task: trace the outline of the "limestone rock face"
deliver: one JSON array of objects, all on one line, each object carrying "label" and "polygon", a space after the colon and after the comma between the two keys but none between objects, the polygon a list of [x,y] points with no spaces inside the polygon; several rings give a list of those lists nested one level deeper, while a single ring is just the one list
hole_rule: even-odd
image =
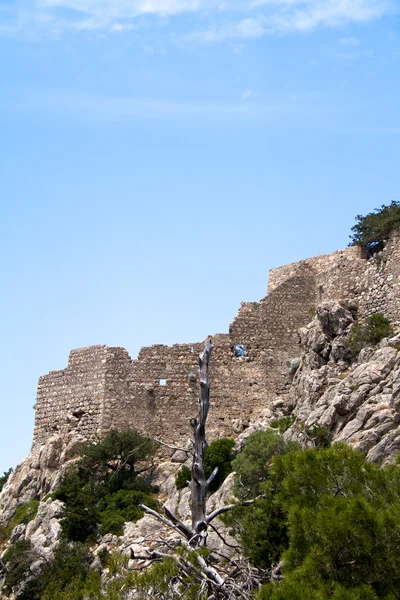
[{"label": "limestone rock face", "polygon": [[369,460],[384,464],[394,461],[395,454],[400,448],[400,355],[399,346],[400,334],[384,340],[375,348],[364,348],[355,361],[348,347],[346,335],[353,320],[351,311],[331,301],[318,307],[316,319],[299,332],[302,350],[301,364],[294,378],[290,395],[290,401],[297,421],[285,434],[288,439],[296,440],[306,445],[310,442],[306,432],[316,426],[323,426],[329,433],[332,441],[345,442],[364,452]]},{"label": "limestone rock face", "polygon": [[43,444],[34,446],[26,459],[20,464],[9,478],[0,495],[0,526],[8,523],[18,506],[34,499],[41,499],[46,494],[55,490],[70,464],[76,460],[78,456],[79,449],[85,441],[82,437],[72,435],[63,439],[60,435],[54,435]]}]

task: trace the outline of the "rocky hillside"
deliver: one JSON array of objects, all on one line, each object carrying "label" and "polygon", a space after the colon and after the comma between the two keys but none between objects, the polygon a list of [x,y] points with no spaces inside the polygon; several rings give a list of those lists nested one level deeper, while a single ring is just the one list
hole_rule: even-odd
[{"label": "rocky hillside", "polygon": [[400,334],[382,339],[376,347],[366,346],[356,357],[349,347],[349,336],[356,313],[356,306],[352,304],[322,303],[317,309],[315,318],[307,327],[300,330],[301,354],[299,368],[295,375],[290,395],[293,412],[297,421],[286,434],[288,438],[300,441],[304,444],[311,444],[306,432],[318,427],[326,431],[330,440],[334,442],[345,442],[365,454],[368,460],[383,464],[393,462],[400,446]]},{"label": "rocky hillside", "polygon": [[[356,323],[357,307],[355,302],[323,302],[316,309],[315,316],[308,326],[299,330],[299,356],[294,358],[288,367],[292,377],[290,401],[277,400],[236,439],[239,450],[252,432],[275,425],[284,418],[290,426],[284,434],[285,439],[299,442],[304,446],[324,445],[333,442],[343,442],[364,453],[368,460],[383,465],[394,462],[400,447],[400,333],[393,332],[374,346],[367,345],[358,352],[352,348],[351,337]],[[1,509],[0,520],[2,531],[0,566],[4,576],[7,570],[4,557],[9,549],[18,542],[30,542],[34,556],[22,578],[11,591],[3,594],[2,598],[17,598],[27,580],[36,576],[53,557],[62,533],[61,520],[64,514],[64,504],[48,495],[56,489],[71,464],[78,460],[80,448],[85,439],[74,436],[64,439],[56,434],[40,447],[36,446],[32,453],[17,468],[4,487],[0,495]],[[126,523],[121,536],[109,534],[99,536],[90,549],[93,569],[103,570],[99,556],[116,553],[126,557],[128,569],[138,563],[135,557],[149,555],[162,548],[164,552],[180,538],[177,532],[161,524],[149,514],[134,523]],[[160,461],[153,474],[153,482],[160,490],[158,498],[185,523],[190,521],[189,489],[177,490],[175,483],[176,473],[187,459],[185,452],[175,451],[169,459]],[[209,545],[212,551],[234,555],[237,551],[237,542],[231,538],[223,524],[219,522],[217,531],[210,532]],[[210,511],[225,504],[231,499],[233,478],[231,474],[219,491],[209,497],[208,503]],[[16,509],[22,506],[31,506],[36,501],[34,518],[15,522]],[[104,578],[110,577],[110,571],[105,568]]]}]

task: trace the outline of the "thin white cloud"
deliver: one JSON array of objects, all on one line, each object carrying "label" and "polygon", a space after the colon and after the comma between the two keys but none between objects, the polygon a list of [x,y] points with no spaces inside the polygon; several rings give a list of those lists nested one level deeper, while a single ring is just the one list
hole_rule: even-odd
[{"label": "thin white cloud", "polygon": [[7,13],[7,19],[0,27],[11,29],[20,29],[35,28],[60,32],[66,29],[93,30],[106,30],[116,32],[126,32],[134,27],[135,19],[144,15],[159,17],[172,17],[186,13],[197,14],[199,23],[206,23],[211,17],[215,22],[212,27],[206,25],[191,33],[182,34],[186,39],[207,42],[227,40],[256,39],[270,33],[307,32],[321,26],[340,26],[345,24],[367,22],[381,17],[391,10],[397,0],[225,0],[18,0],[11,0],[11,7]]},{"label": "thin white cloud", "polygon": [[[204,42],[211,42],[228,40],[259,38],[268,33],[276,33],[309,32],[319,27],[337,27],[353,23],[365,23],[381,17],[390,11],[392,7],[390,0],[254,0],[251,4],[252,8],[264,9],[261,15],[222,25],[184,35],[185,39]],[[347,45],[356,45],[356,37],[342,38]]]},{"label": "thin white cloud", "polygon": [[188,41],[211,42],[229,40],[253,39],[262,37],[265,34],[264,17],[258,18],[250,18],[244,19],[236,23],[228,24],[220,27],[214,26],[207,30],[199,31],[190,33],[184,36],[184,39]]},{"label": "thin white cloud", "polygon": [[304,32],[311,31],[319,26],[325,26],[332,27],[344,25],[350,23],[365,23],[381,17],[390,9],[391,3],[385,0],[314,0],[303,4],[305,5],[301,8],[295,8],[280,15],[276,15],[272,22],[277,29],[286,32],[295,31]]},{"label": "thin white cloud", "polygon": [[338,40],[338,43],[343,46],[355,47],[360,45],[360,40],[353,36],[349,36],[351,37],[343,37]]},{"label": "thin white cloud", "polygon": [[269,114],[274,110],[273,106],[239,102],[203,102],[191,101],[183,102],[166,99],[145,98],[134,96],[104,96],[68,90],[30,88],[23,91],[16,90],[13,98],[0,99],[0,108],[24,113],[28,112],[47,115],[52,114],[61,115],[66,118],[98,121],[131,120],[138,118],[144,118],[177,119],[194,116],[204,117],[221,116],[249,116]]}]

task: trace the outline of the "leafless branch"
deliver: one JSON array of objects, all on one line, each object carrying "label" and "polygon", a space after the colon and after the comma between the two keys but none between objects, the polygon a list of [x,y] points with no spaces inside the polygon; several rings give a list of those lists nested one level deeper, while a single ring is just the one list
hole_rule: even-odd
[{"label": "leafless branch", "polygon": [[209,487],[212,482],[215,478],[218,472],[218,466],[215,467],[215,468],[208,479],[207,480],[206,485],[207,483],[207,488]]},{"label": "leafless branch", "polygon": [[188,449],[186,449],[169,444],[160,440],[156,438],[154,438],[155,442],[156,442],[161,445],[169,448],[170,449],[177,451],[181,451],[187,454],[192,455],[194,455],[193,454],[192,450]]}]

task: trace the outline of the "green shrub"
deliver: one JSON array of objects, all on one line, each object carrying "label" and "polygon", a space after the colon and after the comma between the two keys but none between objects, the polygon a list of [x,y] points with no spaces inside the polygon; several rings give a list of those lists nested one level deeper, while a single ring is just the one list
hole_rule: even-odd
[{"label": "green shrub", "polygon": [[282,434],[292,426],[296,420],[295,416],[291,417],[284,417],[280,419],[271,422],[270,427],[271,427],[278,430],[280,434]]},{"label": "green shrub", "polygon": [[[336,444],[330,448],[296,451],[275,458],[271,476],[276,479],[275,498],[286,515],[288,538],[288,547],[281,557],[284,565],[284,582],[268,587],[260,598],[270,598],[274,600],[304,598],[372,598],[397,598],[400,581],[400,555],[398,549],[400,541],[400,471],[397,466],[382,468],[366,461],[362,453],[355,451],[343,444]],[[302,596],[295,590],[304,590]]]},{"label": "green shrub", "polygon": [[273,563],[277,562],[288,544],[286,517],[276,495],[277,487],[276,478],[272,476],[272,469],[274,457],[299,448],[298,444],[285,442],[281,434],[270,429],[265,431],[258,431],[248,437],[242,452],[238,454],[233,463],[233,468],[236,472],[236,480],[235,495],[239,498],[247,498],[256,497],[262,494],[252,506],[244,507],[240,506],[236,507],[224,517],[225,523],[230,527],[233,534],[239,536],[246,554],[255,565],[262,568],[269,568]]},{"label": "green shrub", "polygon": [[122,432],[112,431],[100,443],[86,445],[83,449],[83,455],[80,461],[67,472],[54,496],[65,503],[65,516],[62,522],[64,536],[70,540],[83,542],[100,534],[111,533],[118,535],[122,534],[124,521],[137,521],[144,513],[137,505],[142,503],[156,509],[158,505],[153,496],[155,490],[144,477],[145,467],[138,471],[136,465],[143,462],[151,456],[156,447],[152,441],[132,430]]},{"label": "green shrub", "polygon": [[[212,442],[206,449],[204,461],[204,467],[206,478],[210,477],[216,467],[219,467],[216,475],[209,485],[208,491],[213,492],[217,490],[226,478],[232,471],[232,462],[236,454],[234,450],[235,440],[228,438],[221,438]],[[191,469],[184,464],[176,475],[175,481],[177,489],[182,489],[187,486],[191,479]]]},{"label": "green shrub", "polygon": [[331,442],[331,436],[329,431],[327,427],[319,425],[315,425],[307,429],[306,433],[313,443],[315,447],[320,449],[329,447]]},{"label": "green shrub", "polygon": [[34,559],[34,552],[30,541],[22,540],[23,541],[18,541],[9,548],[3,557],[2,560],[6,568],[6,574],[3,586],[3,591],[10,593],[13,587],[20,583],[23,579]]},{"label": "green shrub", "polygon": [[37,500],[32,500],[28,502],[19,506],[16,510],[13,516],[7,526],[0,528],[0,543],[6,541],[9,537],[13,529],[18,525],[22,524],[22,523],[26,524],[35,518],[40,502]]},{"label": "green shrub", "polygon": [[299,448],[298,444],[291,442],[287,443],[279,433],[270,429],[264,431],[260,430],[250,435],[245,443],[244,449],[237,456],[233,462],[233,470],[236,471],[239,487],[237,491],[240,494],[256,496],[261,493],[260,486],[269,478],[273,457],[291,450]]},{"label": "green shrub", "polygon": [[206,478],[210,477],[216,467],[218,467],[217,474],[210,484],[208,490],[212,492],[218,489],[226,478],[232,471],[232,462],[236,454],[234,450],[235,442],[233,439],[227,438],[221,438],[214,441],[207,447],[205,454],[204,465]]},{"label": "green shrub", "polygon": [[357,355],[364,347],[374,345],[380,342],[383,338],[391,336],[393,334],[393,330],[388,319],[381,313],[376,313],[366,318],[363,322],[356,323],[352,326],[348,341],[348,344],[353,354]]},{"label": "green shrub", "polygon": [[159,504],[148,491],[143,491],[142,489],[132,490],[122,489],[112,494],[99,501],[100,517],[100,534],[112,533],[115,535],[122,535],[123,531],[123,526],[125,522],[134,522],[141,518],[144,514],[143,510],[137,505],[144,504],[150,508],[157,510],[159,508]]},{"label": "green shrub", "polygon": [[23,523],[27,524],[28,523],[35,518],[40,503],[39,500],[32,500],[18,507],[13,518],[13,522],[15,523],[14,527],[19,524]]},{"label": "green shrub", "polygon": [[182,466],[178,472],[175,479],[175,483],[178,490],[185,488],[189,483],[191,479],[191,472],[190,468],[185,465],[182,465]]},{"label": "green shrub", "polygon": [[13,470],[11,467],[8,471],[4,472],[3,476],[0,476],[0,492],[1,492],[3,488],[11,474],[12,474]]},{"label": "green shrub", "polygon": [[[369,585],[348,589],[334,582],[327,583],[322,581],[306,581],[300,577],[285,577],[284,581],[280,583],[265,585],[256,596],[256,600],[378,600],[378,597]],[[386,598],[386,600],[396,600],[390,598]]]},{"label": "green shrub", "polygon": [[[365,460],[364,455],[343,444],[336,444],[330,448],[301,450],[285,452],[277,437],[263,441],[259,431],[257,436],[249,436],[247,454],[236,458],[239,481],[247,482],[247,489],[264,494],[249,507],[237,506],[225,519],[235,535],[239,535],[245,551],[256,566],[267,568],[279,561],[283,564],[284,581],[264,586],[260,592],[258,600],[302,600],[307,597],[316,600],[374,600],[378,598],[396,600],[400,586],[400,471],[397,465],[382,468]],[[238,484],[238,495],[243,486]],[[264,460],[259,459],[264,451]]]},{"label": "green shrub", "polygon": [[384,241],[388,239],[391,232],[400,226],[400,202],[392,201],[389,206],[382,205],[380,209],[376,209],[365,216],[359,215],[356,216],[357,223],[350,230],[354,233],[350,236],[352,245],[358,244],[365,247],[370,256],[383,249]]},{"label": "green shrub", "polygon": [[[27,585],[23,595],[17,600],[84,600],[84,598],[96,597],[100,599],[100,575],[91,571],[90,567],[93,557],[88,547],[81,543],[62,540],[56,550],[53,562],[45,566],[41,574]],[[89,596],[88,591],[97,591],[99,595]]]}]

